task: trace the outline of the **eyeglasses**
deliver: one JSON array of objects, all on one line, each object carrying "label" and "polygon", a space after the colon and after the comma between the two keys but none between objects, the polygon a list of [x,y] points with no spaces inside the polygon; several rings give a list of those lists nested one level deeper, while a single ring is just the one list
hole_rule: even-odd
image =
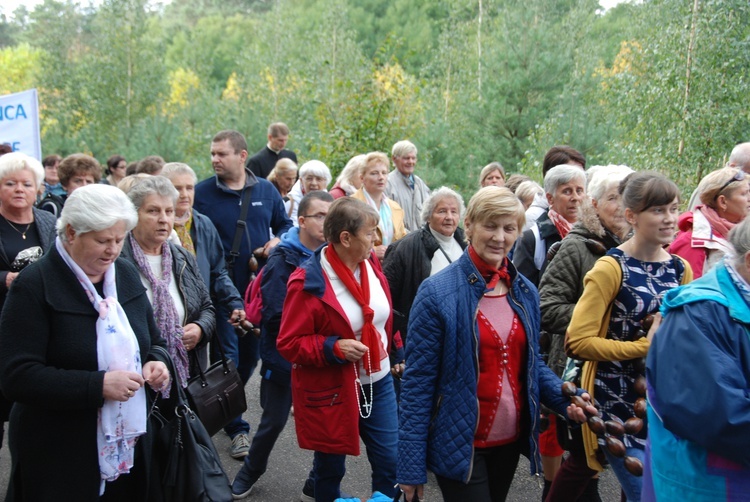
[{"label": "eyeglasses", "polygon": [[328,214],[317,213],[319,214],[309,215],[302,215],[303,218],[310,218],[314,219],[319,222],[323,222],[327,215]]},{"label": "eyeglasses", "polygon": [[722,186],[717,192],[713,200],[716,201],[718,197],[731,183],[740,181],[744,180],[746,176],[744,170],[739,170],[732,178],[722,185]]}]

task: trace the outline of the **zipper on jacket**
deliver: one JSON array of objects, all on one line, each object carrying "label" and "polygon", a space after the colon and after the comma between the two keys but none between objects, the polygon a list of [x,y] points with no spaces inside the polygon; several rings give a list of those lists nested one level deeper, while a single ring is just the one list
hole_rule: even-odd
[{"label": "zipper on jacket", "polygon": [[[537,406],[537,413],[531,414],[531,422],[530,435],[534,451],[533,452],[535,474],[538,478],[541,465],[541,459],[539,455],[539,450],[538,441],[534,433],[537,427],[537,423],[539,419],[538,412],[539,410]],[[526,320],[527,326],[531,326],[530,320],[524,307],[514,297],[511,286],[509,289],[509,296],[522,312]],[[529,344],[532,370],[535,364],[535,354],[533,344]],[[527,394],[531,395],[528,383],[531,379],[530,371],[527,371]]]},{"label": "zipper on jacket", "polygon": [[[184,317],[182,323],[183,327],[185,325],[188,317],[188,313],[187,296],[183,288],[184,281],[183,280],[183,274],[186,267],[186,262],[182,262],[182,267],[179,271],[177,281],[178,287],[182,298],[184,310]],[[174,261],[174,255],[173,258]]]},{"label": "zipper on jacket", "polygon": [[[474,337],[475,345],[474,349],[475,363],[475,368],[477,383],[477,387],[480,374],[479,363],[479,337],[477,331],[477,320],[479,309],[479,301],[477,301],[477,305],[474,313],[472,327],[472,333]],[[480,417],[480,405],[478,397],[475,391],[477,407],[477,417],[472,437],[470,462],[468,474],[465,483],[468,483],[471,478],[473,471],[473,463],[475,451],[474,440],[473,440],[477,433]]]}]

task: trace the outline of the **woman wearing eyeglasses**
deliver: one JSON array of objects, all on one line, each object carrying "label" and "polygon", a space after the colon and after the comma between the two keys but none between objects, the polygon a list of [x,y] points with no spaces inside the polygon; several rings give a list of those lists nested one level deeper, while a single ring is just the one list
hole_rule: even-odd
[{"label": "woman wearing eyeglasses", "polygon": [[696,278],[700,277],[722,259],[732,249],[727,240],[728,232],[746,217],[750,208],[750,185],[743,170],[732,167],[726,167],[710,173],[702,179],[697,189],[701,203],[691,212],[682,213],[678,225],[681,232],[670,247],[670,252],[680,256],[690,263]]}]

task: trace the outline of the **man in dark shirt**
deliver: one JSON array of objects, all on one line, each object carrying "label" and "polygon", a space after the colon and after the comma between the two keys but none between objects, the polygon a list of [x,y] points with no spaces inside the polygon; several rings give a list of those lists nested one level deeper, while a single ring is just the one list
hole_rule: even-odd
[{"label": "man in dark shirt", "polygon": [[254,175],[265,180],[280,158],[288,158],[297,163],[297,158],[294,152],[285,148],[290,132],[286,124],[278,122],[270,125],[267,134],[268,142],[266,146],[248,159],[247,166]]}]

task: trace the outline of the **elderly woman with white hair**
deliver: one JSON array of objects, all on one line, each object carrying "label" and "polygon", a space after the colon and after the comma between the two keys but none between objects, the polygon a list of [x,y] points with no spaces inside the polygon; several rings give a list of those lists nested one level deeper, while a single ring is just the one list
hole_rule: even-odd
[{"label": "elderly woman with white hair", "polygon": [[140,273],[140,279],[154,308],[155,319],[175,366],[178,382],[185,387],[189,377],[197,373],[197,365],[206,365],[204,347],[214,333],[216,323],[215,312],[206,286],[201,276],[195,257],[184,248],[168,242],[174,221],[178,193],[169,180],[162,176],[153,176],[135,185],[128,194],[137,211],[138,221],[126,240],[122,251],[123,257],[133,262]]},{"label": "elderly woman with white hair", "polygon": [[[51,214],[34,207],[37,192],[44,180],[44,169],[39,161],[23,153],[15,152],[0,156],[0,310],[2,310],[9,288],[19,273],[25,266],[39,258],[53,245],[55,236],[55,217]],[[7,422],[12,403],[0,394],[0,422]],[[3,434],[0,429],[0,446],[2,446]]]},{"label": "elderly woman with white hair", "polygon": [[299,169],[299,178],[292,188],[288,195],[290,202],[288,213],[295,226],[299,227],[298,218],[298,206],[305,194],[313,191],[326,190],[331,181],[332,177],[329,169],[326,164],[318,160],[310,160],[302,165]]},{"label": "elderly woman with white hair", "polygon": [[80,501],[148,500],[156,484],[151,483],[151,439],[147,417],[146,382],[156,391],[168,387],[169,375],[160,346],[164,345],[153,317],[153,311],[134,267],[118,257],[128,232],[137,222],[137,213],[125,194],[113,186],[95,184],[79,188],[68,198],[57,225],[57,239],[48,253],[25,269],[14,282],[0,320],[0,380],[3,393],[14,402],[9,439],[12,461],[12,472],[6,500],[53,500],[61,498]]},{"label": "elderly woman with white hair", "polygon": [[[549,347],[548,365],[558,376],[562,376],[566,361],[564,338],[576,304],[583,293],[584,276],[607,251],[621,244],[630,228],[625,219],[619,187],[621,181],[633,171],[628,166],[610,165],[606,166],[592,166],[588,171],[587,197],[582,204],[580,218],[565,238],[553,247],[557,251],[549,263],[539,286],[542,333]],[[587,466],[579,427],[571,430],[568,437],[568,428],[550,416],[550,441],[567,436],[566,446],[571,455],[555,476],[553,467],[548,469],[547,481],[551,481],[550,500],[576,500],[583,494],[596,494],[598,481],[590,481],[597,473]],[[558,467],[560,459],[548,461]]]},{"label": "elderly woman with white hair", "polygon": [[579,218],[580,210],[586,191],[586,174],[579,166],[567,165],[559,165],[549,170],[544,180],[544,188],[546,197],[550,207],[536,222],[531,228],[523,232],[516,246],[513,257],[513,262],[519,272],[528,278],[537,287],[549,261],[547,254],[551,246],[564,238]]},{"label": "elderly woman with white hair", "polygon": [[421,217],[423,224],[422,228],[393,243],[386,252],[383,262],[383,270],[388,280],[393,301],[394,331],[400,331],[404,341],[411,307],[419,287],[426,278],[436,274],[461,256],[467,244],[463,230],[458,227],[465,210],[463,199],[457,192],[446,187],[441,187],[433,192],[423,207]]},{"label": "elderly woman with white hair", "polygon": [[353,157],[348,161],[346,165],[337,178],[335,183],[329,192],[332,196],[336,199],[346,196],[350,196],[361,187],[362,182],[360,176],[360,172],[367,155],[361,154]]}]

